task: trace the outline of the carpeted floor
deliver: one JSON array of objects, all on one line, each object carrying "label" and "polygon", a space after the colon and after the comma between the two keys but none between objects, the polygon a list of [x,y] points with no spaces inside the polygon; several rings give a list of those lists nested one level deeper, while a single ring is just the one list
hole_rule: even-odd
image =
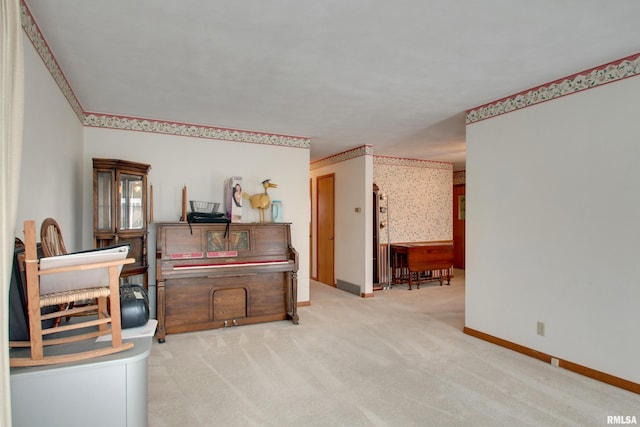
[{"label": "carpeted floor", "polygon": [[311,282],[311,306],[299,308],[300,325],[285,321],[166,336],[166,344],[154,342],[149,361],[149,427],[176,426],[599,426],[607,425],[607,416],[634,416],[640,423],[640,396],[550,365],[463,334],[464,318],[464,271],[456,270],[451,286],[425,285],[411,291],[405,286],[375,292],[374,297],[365,299],[317,282]]}]

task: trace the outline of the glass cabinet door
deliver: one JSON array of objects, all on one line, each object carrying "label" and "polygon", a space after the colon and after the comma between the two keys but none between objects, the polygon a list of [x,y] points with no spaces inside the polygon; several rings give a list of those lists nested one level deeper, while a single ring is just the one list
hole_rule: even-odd
[{"label": "glass cabinet door", "polygon": [[93,158],[94,184],[94,247],[100,248],[112,245],[125,244],[130,246],[129,257],[135,259],[135,263],[124,265],[121,274],[121,279],[142,281],[147,288],[148,284],[147,238],[148,234],[146,212],[147,205],[146,196],[147,177],[151,166],[146,164],[116,159]]},{"label": "glass cabinet door", "polygon": [[96,210],[97,218],[96,231],[101,232],[110,232],[114,229],[113,214],[112,186],[113,180],[113,174],[109,171],[98,171],[96,176],[97,180],[96,187]]},{"label": "glass cabinet door", "polygon": [[144,183],[143,176],[124,173],[118,173],[120,204],[120,230],[140,230],[144,228],[143,199],[143,189]]}]

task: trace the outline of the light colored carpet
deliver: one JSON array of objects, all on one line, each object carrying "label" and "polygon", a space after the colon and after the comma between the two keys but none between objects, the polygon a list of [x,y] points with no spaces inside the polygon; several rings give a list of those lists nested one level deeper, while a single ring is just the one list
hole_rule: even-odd
[{"label": "light colored carpet", "polygon": [[640,423],[640,396],[550,365],[463,334],[464,318],[464,271],[457,270],[452,285],[441,287],[434,283],[409,291],[406,286],[375,292],[374,297],[365,299],[323,284],[311,282],[311,306],[299,308],[300,324],[283,321],[167,336],[165,344],[154,342],[149,360],[149,426],[545,426],[607,426],[607,416],[635,416]]}]

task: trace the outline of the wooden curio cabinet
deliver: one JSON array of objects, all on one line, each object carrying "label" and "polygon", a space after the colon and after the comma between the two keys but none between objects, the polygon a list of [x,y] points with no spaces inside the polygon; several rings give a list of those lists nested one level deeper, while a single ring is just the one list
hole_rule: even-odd
[{"label": "wooden curio cabinet", "polygon": [[130,244],[131,248],[129,256],[136,259],[135,263],[124,266],[121,276],[122,283],[136,283],[148,288],[148,267],[147,244],[148,229],[147,218],[147,175],[150,169],[150,165],[115,159],[105,159],[93,158],[93,190],[94,210],[93,214],[94,234],[94,244],[96,248],[119,244]]}]

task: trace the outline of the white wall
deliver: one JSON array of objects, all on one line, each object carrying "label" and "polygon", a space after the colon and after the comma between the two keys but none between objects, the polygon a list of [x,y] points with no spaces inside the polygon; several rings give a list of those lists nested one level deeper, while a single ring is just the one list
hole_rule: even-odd
[{"label": "white wall", "polygon": [[[283,200],[284,222],[291,222],[292,245],[299,253],[298,290],[298,302],[309,300],[309,172],[309,150],[261,144],[243,143],[132,131],[86,127],[85,132],[83,229],[91,231],[84,236],[84,245],[92,246],[92,210],[92,157],[119,159],[150,164],[149,183],[153,185],[154,197],[154,221],[177,221],[181,215],[182,199],[182,186],[187,185],[188,200],[223,202],[224,181],[231,176],[242,176],[244,191],[253,194],[265,191],[260,182],[269,178],[279,187],[268,191],[272,200]],[[150,295],[156,295],[151,287],[155,285],[155,227],[151,224],[148,244],[150,268],[149,279]],[[259,221],[258,210],[251,210],[249,203],[243,203],[243,222]],[[219,210],[224,212],[224,203]]]},{"label": "white wall", "polygon": [[[640,123],[636,115],[640,108],[640,78],[633,77],[482,121],[467,126],[467,161],[466,326],[587,367],[635,382],[640,382],[640,342],[637,331],[640,320],[638,279],[640,275],[640,193],[637,189]],[[536,334],[536,324],[539,320],[547,325],[545,337]]]},{"label": "white wall", "polygon": [[20,189],[15,236],[24,239],[23,222],[27,220],[35,220],[38,233],[42,221],[49,216],[55,218],[61,226],[67,249],[71,251],[82,249],[81,233],[82,195],[82,177],[83,126],[30,42],[27,37],[23,37],[25,69],[25,90],[24,123]]},{"label": "white wall", "polygon": [[[311,171],[313,182],[312,198],[313,204],[312,229],[317,230],[315,206],[317,193],[316,184],[316,177],[335,173],[335,234],[334,238],[335,250],[334,272],[336,280],[342,280],[360,286],[361,294],[371,294],[373,290],[373,273],[372,268],[373,251],[372,247],[373,243],[372,182],[373,176],[372,155],[362,155],[357,157],[331,164]],[[317,275],[316,255],[312,260],[314,276]],[[358,207],[361,212],[355,212]],[[316,245],[314,232],[314,247]]]},{"label": "white wall", "polygon": [[[92,157],[116,158],[152,164],[149,180],[154,186],[154,216],[156,221],[170,221],[179,219],[181,211],[181,188],[187,184],[189,199],[213,201],[222,200],[224,179],[234,175],[244,176],[245,190],[251,194],[264,191],[260,183],[269,177],[279,188],[269,190],[271,198],[283,200],[285,222],[292,222],[292,245],[299,253],[298,290],[298,301],[309,301],[309,291],[309,150],[260,144],[242,143],[128,131],[84,127],[48,71],[29,40],[25,36],[25,110],[23,147],[17,222],[15,236],[23,238],[23,222],[27,219],[35,220],[37,229],[46,217],[54,217],[61,226],[67,249],[71,251],[93,247],[92,199]],[[150,227],[149,251],[150,265],[150,286],[155,276],[155,227]],[[258,221],[258,212],[245,207],[246,221]]]}]

